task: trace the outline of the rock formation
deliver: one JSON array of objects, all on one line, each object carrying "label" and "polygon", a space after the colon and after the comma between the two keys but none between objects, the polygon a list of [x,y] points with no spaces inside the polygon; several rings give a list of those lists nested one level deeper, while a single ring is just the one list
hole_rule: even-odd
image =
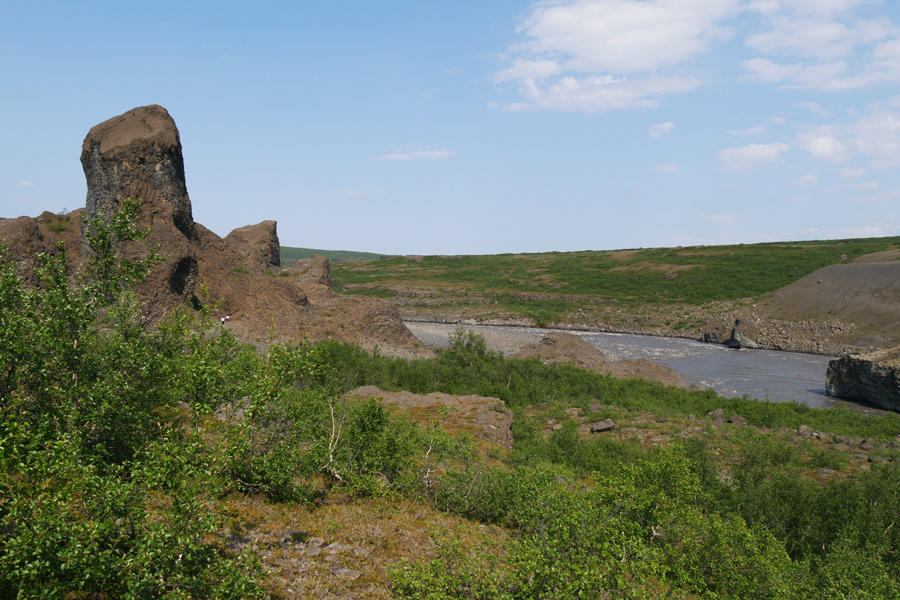
[{"label": "rock formation", "polygon": [[272,220],[267,220],[255,225],[249,225],[235,229],[225,237],[225,242],[231,246],[241,257],[243,267],[254,273],[264,273],[271,267],[280,267],[280,244],[278,239],[276,222]]},{"label": "rock formation", "polygon": [[81,160],[87,181],[86,218],[107,217],[121,206],[123,200],[128,197],[141,198],[146,202],[142,215],[151,222],[160,220],[173,225],[187,237],[191,237],[192,212],[185,181],[185,173],[179,133],[174,121],[165,109],[157,105],[136,108],[93,127],[83,142]]},{"label": "rock formation", "polygon": [[755,340],[758,334],[755,330],[746,323],[740,319],[736,319],[729,338],[724,342],[729,348],[738,349],[746,348],[747,349],[755,349],[759,348],[759,344]]},{"label": "rock formation", "polygon": [[[86,247],[82,219],[107,218],[129,197],[143,200],[137,223],[151,232],[143,241],[120,244],[117,250],[128,260],[144,257],[155,247],[164,258],[135,289],[145,315],[152,322],[182,306],[217,306],[221,316],[231,315],[227,327],[243,341],[266,343],[273,331],[279,339],[334,339],[359,343],[365,347],[379,346],[383,353],[420,356],[429,354],[403,325],[396,308],[376,298],[341,298],[332,293],[327,262],[315,265],[315,284],[295,271],[279,272],[280,248],[274,220],[239,228],[223,239],[195,221],[187,190],[179,130],[169,113],[158,105],[136,108],[93,127],[83,142],[81,160],[88,186],[85,209],[62,215],[46,213],[37,218],[0,219],[0,244],[9,247],[5,257],[14,262],[25,284],[34,284],[35,253],[52,252],[61,241],[69,255],[74,270],[84,263]],[[303,288],[307,285],[325,304],[313,306]]]},{"label": "rock formation", "polygon": [[863,401],[884,409],[900,412],[900,346],[863,355],[852,355],[830,360],[826,376],[826,388],[828,395],[851,400]]}]

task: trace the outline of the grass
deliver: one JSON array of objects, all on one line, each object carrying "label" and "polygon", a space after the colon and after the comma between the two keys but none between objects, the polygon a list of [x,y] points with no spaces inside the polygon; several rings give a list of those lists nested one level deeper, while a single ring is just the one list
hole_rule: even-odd
[{"label": "grass", "polygon": [[376,290],[407,289],[439,294],[444,297],[462,299],[480,295],[491,300],[491,307],[479,309],[483,312],[503,310],[547,322],[561,319],[574,305],[586,307],[599,301],[656,307],[677,304],[691,306],[759,298],[828,265],[845,263],[863,255],[900,247],[900,237],[649,249],[618,251],[591,251],[559,253],[458,256],[393,257],[337,263],[332,266],[332,279],[338,292],[374,294]]},{"label": "grass", "polygon": [[280,246],[280,255],[282,259],[294,260],[305,259],[315,254],[326,257],[330,259],[380,259],[383,255],[375,253],[340,250],[327,250]]}]

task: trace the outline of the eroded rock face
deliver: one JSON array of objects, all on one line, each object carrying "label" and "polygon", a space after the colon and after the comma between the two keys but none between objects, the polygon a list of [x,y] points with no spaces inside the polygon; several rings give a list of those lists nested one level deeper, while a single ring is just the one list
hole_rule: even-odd
[{"label": "eroded rock face", "polygon": [[845,399],[863,401],[887,410],[900,411],[900,346],[863,355],[849,355],[830,361],[826,376],[826,388],[828,395]]},{"label": "eroded rock face", "polygon": [[142,218],[150,222],[162,220],[172,224],[190,239],[193,220],[190,200],[186,188],[183,156],[179,133],[173,119],[162,106],[151,105],[134,109],[97,125],[90,130],[83,143],[81,160],[87,181],[86,219],[112,214],[127,197],[141,198],[145,201],[141,213]]},{"label": "eroded rock face", "polygon": [[278,238],[276,220],[267,220],[255,225],[249,225],[235,229],[224,238],[225,242],[229,244],[241,257],[243,266],[252,272],[264,272],[270,267],[280,267],[280,243]]}]

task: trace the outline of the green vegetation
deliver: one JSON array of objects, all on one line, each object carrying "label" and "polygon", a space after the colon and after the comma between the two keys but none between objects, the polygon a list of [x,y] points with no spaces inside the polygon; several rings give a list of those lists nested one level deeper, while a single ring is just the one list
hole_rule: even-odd
[{"label": "green vegetation", "polygon": [[486,296],[500,308],[542,321],[557,320],[578,305],[600,300],[627,303],[700,305],[711,302],[756,298],[776,290],[825,266],[847,262],[862,255],[900,247],[900,237],[722,246],[670,248],[616,251],[441,257],[395,257],[376,260],[339,263],[332,266],[332,277],[336,289],[350,294],[397,288],[438,291],[449,298],[463,299],[474,294]]},{"label": "green vegetation", "polygon": [[[328,498],[339,496],[342,508],[387,496],[392,506],[417,507],[507,532],[503,546],[470,546],[472,541],[435,531],[436,551],[393,564],[389,592],[398,598],[879,598],[900,596],[900,461],[896,451],[881,450],[884,463],[821,483],[813,469],[846,467],[845,456],[770,430],[804,424],[821,430],[888,441],[900,430],[900,415],[869,417],[843,410],[818,410],[795,404],[720,398],[709,392],[690,392],[637,380],[618,380],[563,365],[546,366],[535,360],[510,360],[487,350],[483,338],[461,331],[434,360],[406,361],[336,342],[271,344],[263,353],[240,343],[211,319],[213,304],[182,312],[153,329],[147,327],[127,286],[145,273],[157,256],[135,265],[117,258],[114,241],[140,238],[133,228],[136,206],[131,202],[106,225],[100,220],[88,224],[92,258],[85,278],[71,283],[63,251],[40,257],[40,286],[25,289],[10,265],[0,260],[0,582],[3,598],[251,598],[268,596],[279,573],[262,569],[267,552],[229,548],[228,540],[241,529],[242,499],[251,499],[259,517],[263,503],[284,512],[327,514]],[[372,400],[349,400],[342,392],[369,383],[385,389],[494,396],[515,412],[512,451],[486,451],[471,436],[443,433],[439,420],[422,427]],[[702,425],[697,436],[654,446],[633,438],[584,437],[568,415],[580,412],[589,420],[644,415],[683,420],[719,407],[763,429]],[[352,595],[385,595],[363,577]],[[338,536],[345,525],[322,516],[321,532]],[[563,420],[561,428],[544,431],[548,415]],[[287,530],[281,539],[305,538],[304,531]]]},{"label": "green vegetation", "polygon": [[314,254],[326,257],[330,259],[378,259],[384,255],[374,253],[339,250],[328,250],[301,248],[280,246],[280,255],[282,259],[295,260],[308,258]]}]

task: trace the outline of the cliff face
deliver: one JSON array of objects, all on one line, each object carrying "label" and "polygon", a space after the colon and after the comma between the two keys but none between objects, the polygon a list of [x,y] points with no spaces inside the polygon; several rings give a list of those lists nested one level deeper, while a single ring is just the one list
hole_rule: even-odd
[{"label": "cliff face", "polygon": [[900,411],[900,346],[863,355],[851,355],[832,360],[829,364],[826,377],[826,387],[828,395],[841,398],[866,402],[887,410]]}]

